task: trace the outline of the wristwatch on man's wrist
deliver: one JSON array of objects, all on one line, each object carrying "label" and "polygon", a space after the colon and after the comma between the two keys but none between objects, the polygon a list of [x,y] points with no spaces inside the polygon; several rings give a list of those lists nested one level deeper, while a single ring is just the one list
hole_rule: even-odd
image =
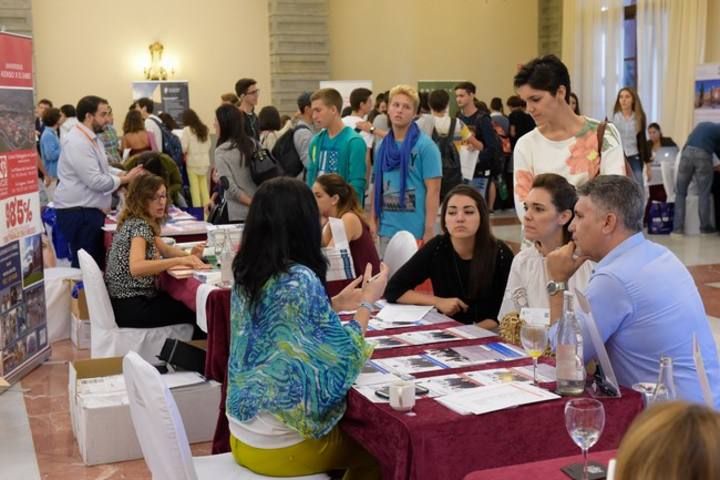
[{"label": "wristwatch on man's wrist", "polygon": [[560,292],[567,290],[567,283],[563,281],[559,282],[551,280],[547,283],[546,287],[548,294],[552,296]]}]

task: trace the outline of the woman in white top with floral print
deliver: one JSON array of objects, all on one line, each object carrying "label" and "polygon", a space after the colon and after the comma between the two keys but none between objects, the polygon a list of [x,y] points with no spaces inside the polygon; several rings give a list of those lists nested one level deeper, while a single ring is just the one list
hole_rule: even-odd
[{"label": "woman in white top with floral print", "polygon": [[601,161],[598,149],[597,131],[601,121],[575,114],[569,104],[570,88],[570,77],[566,67],[555,55],[547,55],[533,60],[523,66],[513,79],[518,94],[527,104],[527,111],[535,121],[538,127],[519,139],[514,150],[514,187],[516,211],[522,222],[524,214],[523,205],[535,177],[543,173],[555,173],[564,177],[576,188],[600,174],[625,174],[625,163],[619,133],[612,124],[607,124],[603,137]]}]

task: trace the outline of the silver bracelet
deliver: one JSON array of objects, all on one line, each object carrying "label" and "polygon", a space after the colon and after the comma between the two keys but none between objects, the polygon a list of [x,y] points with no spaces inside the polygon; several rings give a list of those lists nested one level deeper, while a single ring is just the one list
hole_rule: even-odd
[{"label": "silver bracelet", "polygon": [[358,309],[361,308],[366,308],[370,314],[374,310],[374,306],[370,303],[364,301],[359,304]]}]

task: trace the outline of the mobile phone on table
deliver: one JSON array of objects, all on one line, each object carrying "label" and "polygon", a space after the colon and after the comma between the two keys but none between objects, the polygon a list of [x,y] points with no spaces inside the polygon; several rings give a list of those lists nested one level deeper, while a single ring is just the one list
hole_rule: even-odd
[{"label": "mobile phone on table", "polygon": [[[385,386],[375,390],[375,395],[381,398],[389,400],[390,397],[389,392],[389,386]],[[415,395],[420,396],[428,394],[429,392],[428,388],[418,384],[415,384]]]}]

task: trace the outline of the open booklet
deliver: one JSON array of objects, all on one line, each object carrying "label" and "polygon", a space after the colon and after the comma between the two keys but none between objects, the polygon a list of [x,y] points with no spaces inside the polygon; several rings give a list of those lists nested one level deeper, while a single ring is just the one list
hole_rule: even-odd
[{"label": "open booklet", "polygon": [[396,357],[374,360],[372,362],[387,372],[399,374],[411,374],[442,369],[457,368],[487,363],[515,360],[527,357],[525,353],[513,346],[502,342],[496,342],[487,344],[430,350],[423,354]]},{"label": "open booklet", "polygon": [[369,320],[369,330],[384,330],[424,325],[430,325],[444,323],[453,320],[436,311],[430,306],[405,305],[395,304],[388,304],[383,302],[383,306],[379,312]]},{"label": "open booklet", "polygon": [[374,346],[376,350],[413,345],[422,345],[472,339],[496,337],[496,334],[488,330],[472,325],[464,325],[464,326],[433,330],[429,330],[385,336],[368,337],[366,341]]}]

